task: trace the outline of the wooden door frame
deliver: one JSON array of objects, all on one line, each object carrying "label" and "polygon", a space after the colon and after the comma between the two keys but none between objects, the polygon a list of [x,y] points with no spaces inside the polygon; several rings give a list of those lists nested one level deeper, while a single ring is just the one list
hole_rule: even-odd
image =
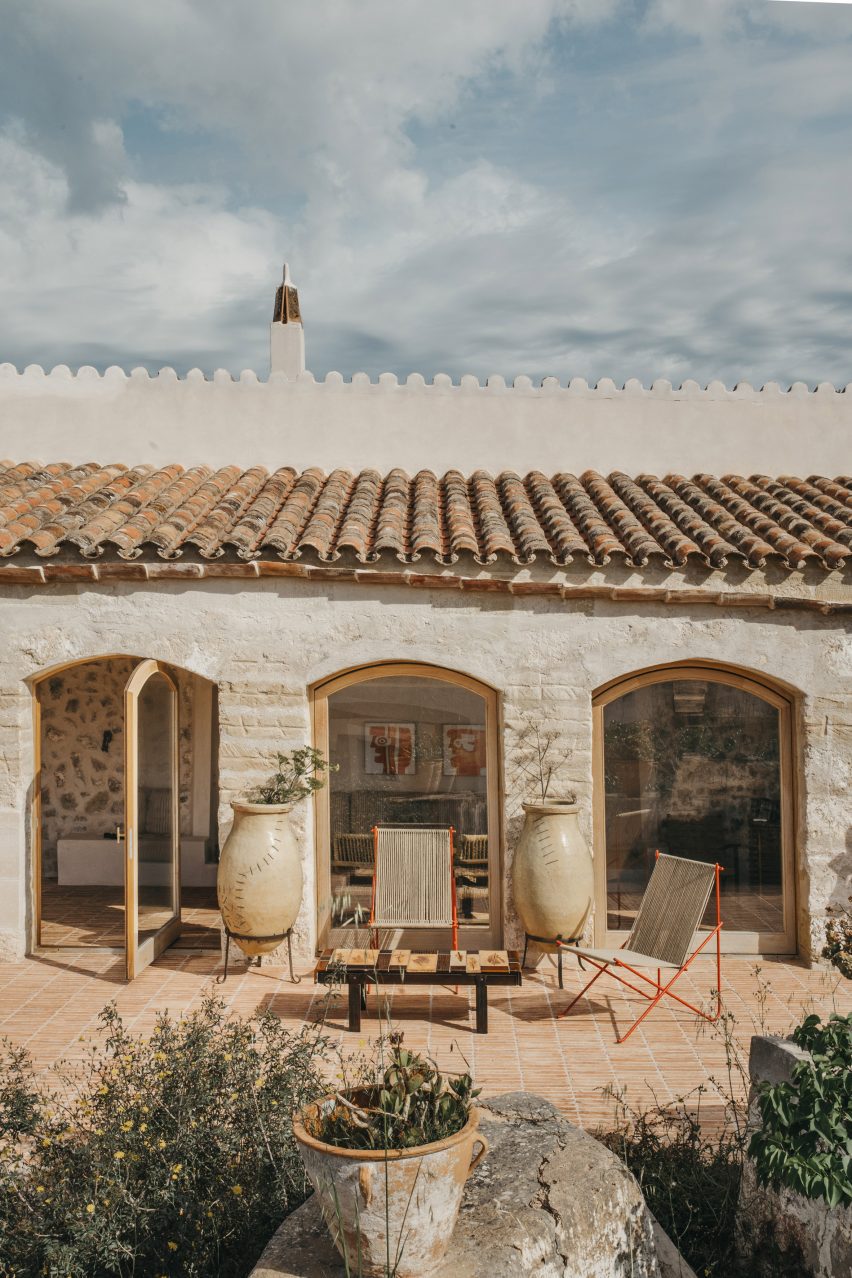
[{"label": "wooden door frame", "polygon": [[[501,703],[498,691],[482,681],[458,671],[421,661],[387,660],[349,668],[314,683],[309,689],[314,746],[327,757],[329,746],[328,697],[334,693],[354,685],[382,678],[415,677],[430,679],[463,688],[483,698],[485,705],[486,751],[486,806],[489,841],[489,905],[491,934],[496,938],[494,945],[500,947],[504,931],[502,878],[504,861],[502,809]],[[330,785],[314,794],[314,824],[315,902],[318,952],[322,948],[331,924],[323,921],[323,909],[330,921]],[[424,945],[428,938],[424,932]]]},{"label": "wooden door frame", "polygon": [[[167,667],[154,659],[144,659],[131,673],[124,690],[125,786],[125,935],[126,977],[129,982],[175,941],[181,932],[179,770],[179,726],[180,700],[178,686]],[[172,752],[171,822],[172,834],[172,891],[176,909],[176,915],[152,936],[137,946],[138,922],[139,815],[138,810],[138,696],[150,679],[158,674],[165,678],[172,693],[172,709],[170,729]]]},{"label": "wooden door frame", "polygon": [[723,949],[731,953],[780,954],[788,955],[797,953],[796,910],[796,850],[798,799],[796,770],[793,762],[797,756],[794,692],[778,682],[766,682],[757,673],[702,658],[650,667],[629,673],[609,681],[596,690],[592,699],[593,727],[593,812],[595,888],[594,936],[596,946],[621,945],[628,932],[608,930],[603,711],[606,706],[621,697],[642,687],[673,681],[692,680],[716,683],[737,688],[766,701],[779,711],[780,830],[784,933],[722,932]]}]

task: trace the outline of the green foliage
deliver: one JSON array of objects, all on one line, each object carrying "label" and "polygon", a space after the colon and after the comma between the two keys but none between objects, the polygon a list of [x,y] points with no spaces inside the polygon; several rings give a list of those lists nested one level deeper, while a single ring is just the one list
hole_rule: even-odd
[{"label": "green foliage", "polygon": [[[655,764],[655,782],[661,793],[669,794],[684,754],[695,754],[710,760],[744,764],[752,762],[768,763],[778,761],[778,734],[765,734],[746,724],[726,724],[723,731],[721,726],[703,722],[679,722],[673,729],[669,722],[656,723],[645,719],[633,722],[611,721],[606,724],[605,733],[606,761],[608,765],[619,762],[641,760]],[[617,776],[607,776],[608,785],[617,786]]]},{"label": "green foliage", "polygon": [[326,774],[338,771],[339,765],[327,761],[321,752],[309,746],[305,746],[286,753],[276,752],[277,770],[266,784],[258,787],[252,799],[256,802],[267,804],[292,804],[323,788],[328,779]]},{"label": "green foliage", "polygon": [[[852,979],[852,913],[848,908],[836,909],[828,907],[827,912],[829,916],[825,924],[826,943],[822,951],[822,956],[829,959],[836,968],[848,979]],[[848,901],[852,905],[852,896]]]},{"label": "green foliage", "polygon": [[445,1080],[431,1061],[405,1049],[396,1043],[377,1086],[336,1094],[334,1107],[327,1112],[319,1111],[309,1131],[317,1139],[341,1148],[354,1149],[403,1149],[439,1141],[460,1131],[468,1121],[472,1102],[479,1093],[468,1073]]},{"label": "green foliage", "polygon": [[822,1198],[831,1206],[852,1203],[852,1016],[832,1015],[824,1025],[818,1015],[810,1015],[793,1032],[793,1041],[811,1053],[812,1060],[796,1064],[790,1082],[762,1086],[758,1097],[762,1123],[748,1147],[760,1182],[776,1186],[785,1185],[808,1198]]},{"label": "green foliage", "polygon": [[112,1004],[101,1015],[101,1036],[82,1066],[51,1091],[38,1076],[24,1053],[8,1050],[0,1063],[0,1275],[70,1275],[83,1278],[220,1275],[229,1278],[247,1274],[274,1227],[310,1193],[292,1133],[291,1113],[324,1091],[320,1073],[327,1043],[314,1027],[291,1032],[269,1011],[250,1019],[227,1019],[224,1003],[209,997],[197,1010],[180,1020],[163,1013],[149,1038],[129,1034]]}]

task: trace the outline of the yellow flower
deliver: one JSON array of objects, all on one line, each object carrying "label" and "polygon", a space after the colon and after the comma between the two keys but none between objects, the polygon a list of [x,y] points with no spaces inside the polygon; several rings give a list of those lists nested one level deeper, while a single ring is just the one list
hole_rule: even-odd
[{"label": "yellow flower", "polygon": [[87,1214],[93,1214],[95,1210],[95,1206],[93,1203],[89,1203],[86,1208]]},{"label": "yellow flower", "polygon": [[182,1163],[176,1163],[171,1168],[172,1172],[179,1173],[182,1169]]},{"label": "yellow flower", "polygon": [[119,1150],[115,1152],[114,1157],[117,1161],[118,1160],[124,1159],[125,1155],[124,1151]]},{"label": "yellow flower", "polygon": [[166,1140],[160,1139],[157,1146],[161,1150],[166,1148]]},{"label": "yellow flower", "polygon": [[39,1193],[44,1193],[46,1188],[42,1185],[40,1185],[36,1187],[36,1191]]},{"label": "yellow flower", "polygon": [[133,1127],[132,1121],[125,1121],[121,1126],[121,1130],[125,1132],[131,1131]]},{"label": "yellow flower", "polygon": [[255,1080],[255,1087],[259,1088],[264,1087],[265,1081],[261,1076]]},{"label": "yellow flower", "polygon": [[144,1133],[147,1129],[147,1125],[146,1123],[142,1123],[139,1127],[139,1131]]},{"label": "yellow flower", "polygon": [[176,1251],[178,1248],[178,1244],[172,1241],[168,1241],[167,1244],[168,1248],[172,1251]]},{"label": "yellow flower", "polygon": [[241,1196],[243,1191],[241,1185],[233,1185],[231,1188],[231,1192],[237,1196]]},{"label": "yellow flower", "polygon": [[223,1055],[223,1059],[229,1062],[232,1058],[232,1053],[226,1051]]}]

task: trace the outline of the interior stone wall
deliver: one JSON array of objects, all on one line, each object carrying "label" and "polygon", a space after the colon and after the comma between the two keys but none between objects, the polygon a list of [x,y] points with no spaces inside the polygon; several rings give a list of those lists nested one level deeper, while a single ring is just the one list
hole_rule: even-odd
[{"label": "interior stone wall", "polygon": [[[124,687],[139,659],[131,657],[118,657],[77,664],[42,681],[38,687],[42,725],[42,866],[45,879],[57,878],[57,839],[73,835],[101,836],[124,824]],[[192,832],[192,710],[192,675],[176,671],[179,694],[179,772],[181,833]]]}]

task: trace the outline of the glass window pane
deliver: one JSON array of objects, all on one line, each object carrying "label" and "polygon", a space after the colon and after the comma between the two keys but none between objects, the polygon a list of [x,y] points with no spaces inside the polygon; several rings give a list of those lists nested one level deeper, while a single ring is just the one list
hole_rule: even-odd
[{"label": "glass window pane", "polygon": [[480,695],[442,680],[411,676],[377,678],[349,686],[329,696],[329,754],[340,770],[330,777],[332,926],[364,925],[369,917],[373,862],[372,828],[377,825],[454,826],[459,919],[461,926],[489,925],[489,898],[487,803],[486,704]]},{"label": "glass window pane", "polygon": [[164,675],[156,673],[149,678],[138,695],[138,833],[138,939],[140,943],[163,927],[177,912],[173,871],[175,842],[173,835],[174,790],[173,733],[174,694]]},{"label": "glass window pane", "polygon": [[736,687],[692,678],[647,685],[608,704],[604,709],[604,750],[608,923],[610,930],[629,929],[653,866],[655,849],[704,861],[718,861],[726,868],[721,880],[724,929],[783,933],[779,728],[779,711],[766,701]]}]

